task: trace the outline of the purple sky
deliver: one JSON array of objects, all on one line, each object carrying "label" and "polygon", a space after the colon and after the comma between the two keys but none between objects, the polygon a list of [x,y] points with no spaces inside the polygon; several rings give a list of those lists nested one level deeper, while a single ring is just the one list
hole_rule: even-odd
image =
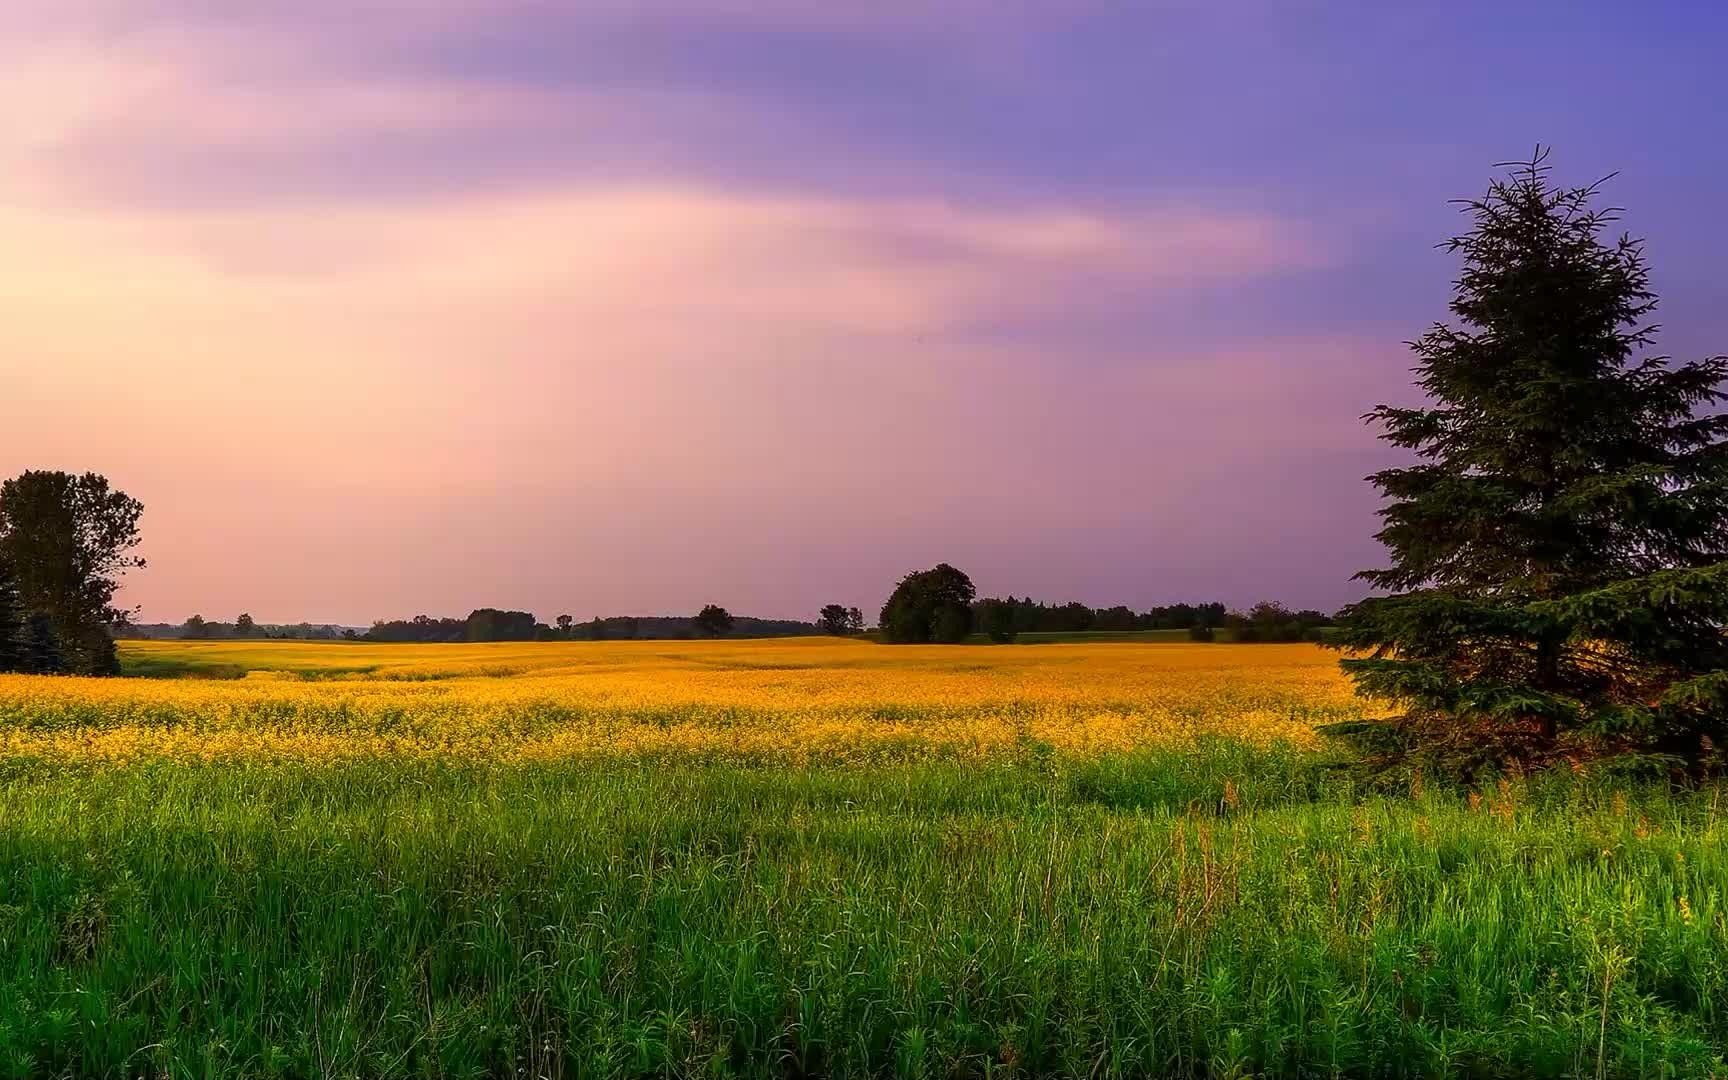
[{"label": "purple sky", "polygon": [[1387,457],[1357,417],[1380,400],[1409,398],[1406,341],[1442,315],[1454,263],[1433,247],[1461,224],[1448,199],[1479,193],[1495,163],[1551,142],[1560,178],[1583,182],[1620,169],[1609,193],[1648,244],[1663,297],[1663,350],[1686,356],[1728,349],[1723,86],[1728,9],[1708,4],[997,0],[9,0],[0,11],[0,402],[0,474],[32,467],[100,470],[144,502],[147,569],[126,588],[146,617],[356,621],[494,605],[576,614],[686,612],[710,600],[747,614],[806,617],[830,600],[875,609],[900,573],[946,559],[970,571],[982,592],[1106,604],[1273,597],[1328,609],[1360,594],[1349,573],[1378,561],[1368,472]]}]

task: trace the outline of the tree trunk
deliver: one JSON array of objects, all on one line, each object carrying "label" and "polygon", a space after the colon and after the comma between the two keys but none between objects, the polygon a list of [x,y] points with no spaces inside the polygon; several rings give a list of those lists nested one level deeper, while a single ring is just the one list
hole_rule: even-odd
[{"label": "tree trunk", "polygon": [[[1553,692],[1559,688],[1559,672],[1561,656],[1561,641],[1550,634],[1545,634],[1538,640],[1536,669],[1534,681],[1536,688],[1546,692]],[[1551,740],[1557,735],[1556,720],[1548,714],[1538,718],[1539,730],[1544,739]]]}]

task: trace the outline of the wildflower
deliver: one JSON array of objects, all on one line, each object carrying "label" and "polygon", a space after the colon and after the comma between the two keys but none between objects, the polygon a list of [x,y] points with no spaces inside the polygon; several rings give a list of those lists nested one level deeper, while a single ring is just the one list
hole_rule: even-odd
[{"label": "wildflower", "polygon": [[[846,763],[897,759],[1014,755],[1036,745],[1066,756],[1090,756],[1218,738],[1311,747],[1316,725],[1360,716],[1361,706],[1329,655],[1311,646],[1214,646],[1202,649],[1093,644],[1034,650],[953,647],[885,649],[858,641],[794,639],[746,642],[307,646],[290,642],[126,642],[124,655],[214,656],[250,670],[238,681],[0,677],[0,756],[72,758],[119,763],[152,758],[292,760],[335,764],[370,757],[464,758],[495,761],[666,755],[762,761]],[[1240,799],[1232,781],[1225,802]]]}]

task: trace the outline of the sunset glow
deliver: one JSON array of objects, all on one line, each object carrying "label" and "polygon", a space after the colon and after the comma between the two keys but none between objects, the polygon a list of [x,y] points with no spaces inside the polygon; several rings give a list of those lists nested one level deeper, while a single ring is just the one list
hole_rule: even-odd
[{"label": "sunset glow", "polygon": [[[920,2],[424,0],[11,0],[0,14],[0,476],[35,467],[99,471],[144,502],[147,570],[130,575],[123,600],[151,620],[207,616],[351,622],[492,604],[555,613],[683,612],[712,599],[746,614],[808,618],[823,601],[875,607],[900,573],[944,559],[966,566],[981,589],[1103,604],[1269,597],[1328,608],[1357,595],[1349,573],[1376,560],[1367,473],[1386,453],[1354,419],[1376,402],[1408,396],[1406,340],[1442,314],[1449,262],[1427,250],[1457,225],[1446,199],[1475,192],[1489,165],[1550,141],[1568,177],[1626,170],[1614,187],[1662,268],[1664,349],[1684,356],[1724,339],[1723,215],[1696,212],[1719,197],[1726,145],[1700,127],[1720,14],[1650,12],[1621,27],[1610,4],[1584,4],[1559,28],[1498,12],[1495,35],[1458,36],[1495,7],[1471,3],[1420,16],[1355,2],[1348,21],[1271,0],[1194,4]],[[1582,82],[1577,55],[1636,56],[1660,46],[1664,60],[1614,95]],[[1649,113],[1671,118],[1631,135],[1604,121]],[[1439,79],[1465,65],[1468,91]]]}]

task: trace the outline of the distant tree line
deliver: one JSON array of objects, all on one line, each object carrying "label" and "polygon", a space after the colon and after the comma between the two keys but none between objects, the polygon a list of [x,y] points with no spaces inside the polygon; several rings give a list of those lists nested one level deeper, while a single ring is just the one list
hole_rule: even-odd
[{"label": "distant tree line", "polygon": [[554,632],[529,612],[482,608],[473,611],[465,618],[417,616],[412,619],[376,622],[363,636],[365,640],[381,642],[409,642],[438,643],[555,640]]},{"label": "distant tree line", "polygon": [[981,600],[977,604],[981,628],[986,612],[1016,633],[1064,633],[1100,631],[1186,630],[1197,626],[1216,627],[1224,625],[1229,612],[1223,602],[1185,603],[1157,606],[1138,612],[1124,605],[1096,609],[1082,603],[1048,604],[1010,595],[1006,598]]},{"label": "distant tree line", "polygon": [[1333,617],[1316,610],[1293,611],[1276,602],[1256,603],[1248,612],[1230,612],[1224,619],[1223,626],[1229,633],[1230,640],[1241,643],[1318,641],[1322,638],[1321,631],[1333,623]]},{"label": "distant tree line", "polygon": [[710,605],[692,619],[669,616],[621,616],[597,618],[584,622],[571,624],[563,639],[574,640],[686,640],[703,637],[750,638],[809,636],[824,633],[818,624],[799,620],[773,619],[734,615],[716,605]]},{"label": "distant tree line", "polygon": [[1226,639],[1239,642],[1290,642],[1317,639],[1320,629],[1330,624],[1332,617],[1315,610],[1294,611],[1276,602],[1261,602],[1245,612],[1231,611],[1223,602],[1181,603],[1153,607],[1138,612],[1125,605],[1097,609],[1078,602],[1053,605],[1018,597],[976,599],[976,588],[965,573],[946,563],[926,571],[913,572],[901,580],[882,609],[879,624],[882,640],[891,643],[958,643],[979,632],[998,644],[1012,642],[1022,633],[1064,633],[1187,630],[1194,641],[1212,641],[1221,628]]},{"label": "distant tree line", "polygon": [[288,624],[256,623],[250,615],[243,613],[232,622],[211,621],[196,613],[182,623],[132,623],[116,630],[116,638],[214,640],[274,639],[291,640],[358,640],[360,635],[357,629],[340,625],[303,622]]},{"label": "distant tree line", "polygon": [[363,635],[366,640],[380,642],[411,642],[434,643],[458,642],[467,640],[467,620],[455,618],[437,618],[422,614],[411,619],[378,621]]},{"label": "distant tree line", "polygon": [[465,618],[439,618],[423,615],[404,620],[379,621],[362,636],[362,640],[386,642],[588,641],[617,640],[686,640],[705,637],[731,637],[740,638],[811,635],[823,632],[817,624],[793,620],[764,619],[732,615],[726,609],[710,603],[694,616],[627,616],[599,617],[579,623],[570,615],[559,615],[551,625],[537,621],[533,613],[486,608],[477,610]]},{"label": "distant tree line", "polygon": [[126,624],[130,613],[114,607],[114,598],[126,570],[144,566],[144,560],[129,553],[138,544],[142,505],[98,475],[29,470],[0,484],[0,670],[40,674],[114,675],[120,670],[113,632]]}]

